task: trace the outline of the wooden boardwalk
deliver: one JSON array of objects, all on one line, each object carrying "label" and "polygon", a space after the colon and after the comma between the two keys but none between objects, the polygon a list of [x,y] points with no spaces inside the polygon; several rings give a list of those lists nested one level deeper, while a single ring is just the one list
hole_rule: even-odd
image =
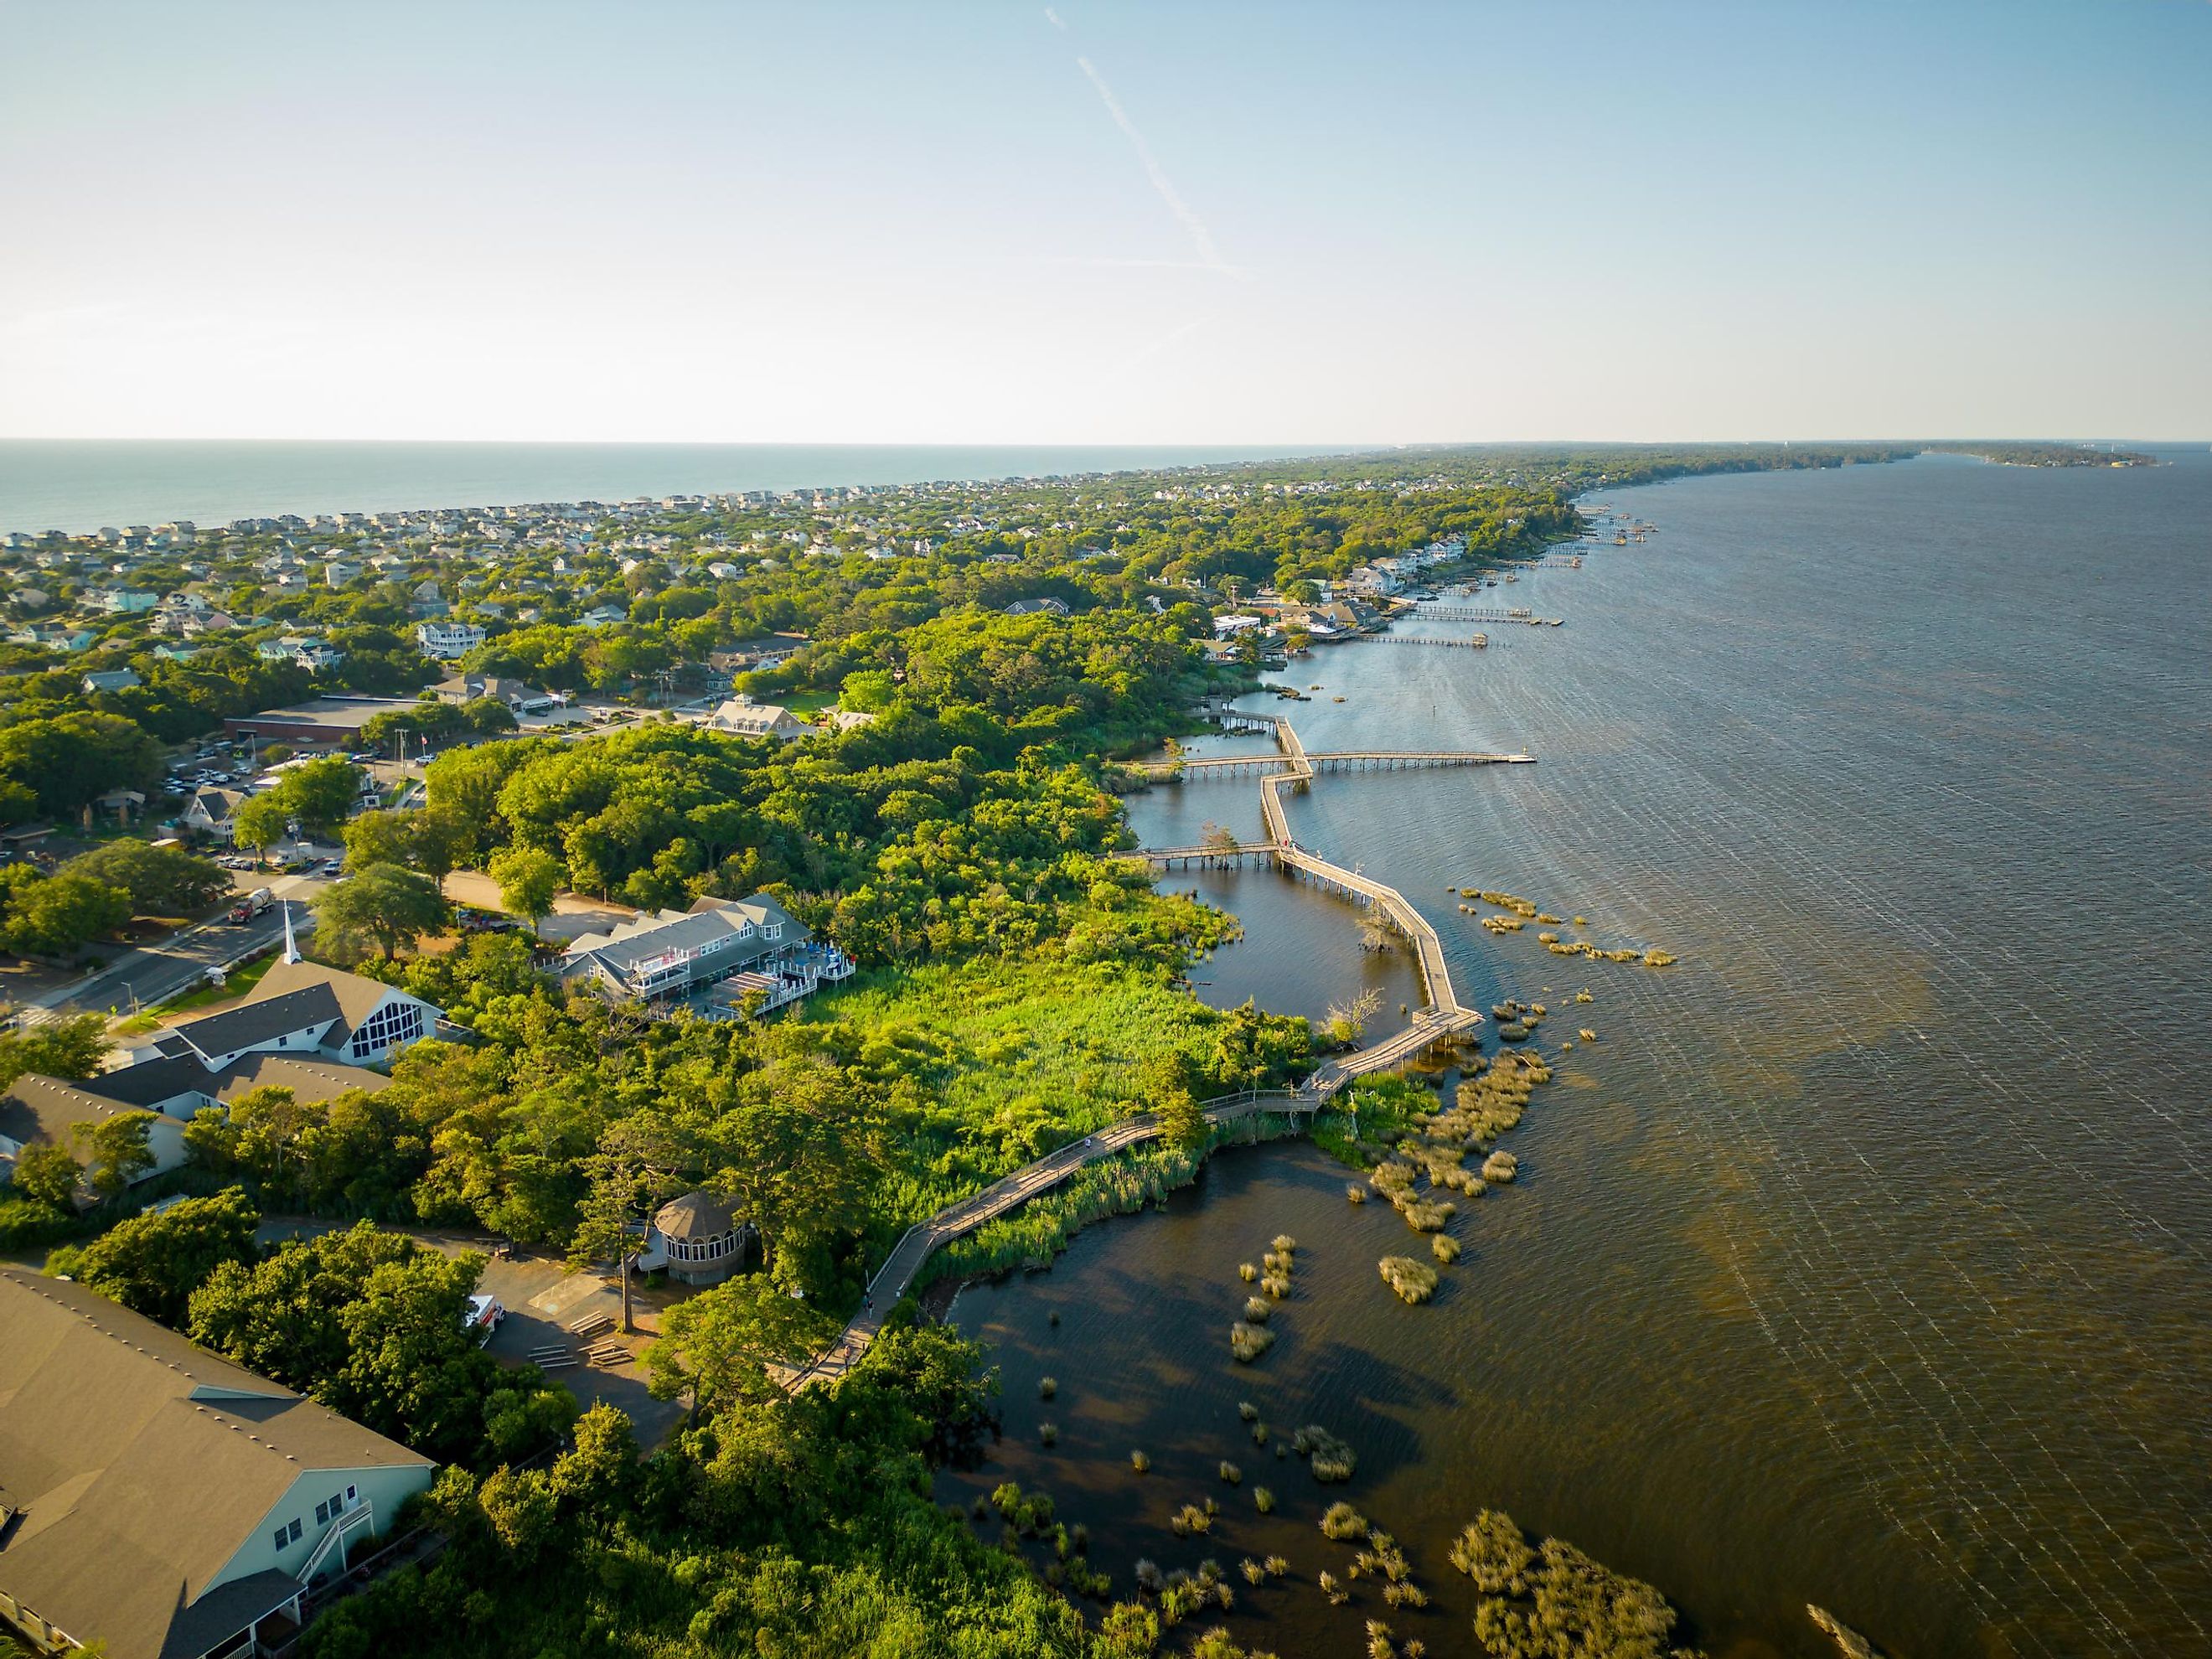
[{"label": "wooden boardwalk", "polygon": [[[1034,1162],[909,1229],[869,1282],[866,1304],[832,1344],[806,1364],[778,1379],[788,1391],[813,1382],[842,1376],[857,1363],[931,1255],[940,1246],[996,1218],[1064,1182],[1080,1170],[1158,1136],[1161,1126],[1157,1115],[1149,1113],[1127,1119]],[[1206,1121],[1217,1125],[1267,1114],[1294,1115],[1318,1111],[1327,1097],[1320,1091],[1304,1090],[1246,1092],[1204,1103]]]},{"label": "wooden boardwalk", "polygon": [[[1534,757],[1528,754],[1446,750],[1439,751],[1322,751],[1306,756],[1307,765],[1312,772],[1381,770],[1534,763]],[[1146,777],[1156,781],[1176,781],[1194,774],[1234,775],[1248,772],[1261,775],[1296,770],[1296,763],[1285,754],[1270,756],[1205,757],[1145,764]]]},{"label": "wooden boardwalk", "polygon": [[[1282,750],[1261,785],[1268,841],[1251,847],[1161,849],[1127,855],[1152,860],[1262,858],[1377,909],[1413,946],[1427,1004],[1406,1029],[1360,1050],[1328,1060],[1297,1090],[1249,1092],[1204,1103],[1206,1121],[1216,1126],[1266,1114],[1310,1115],[1358,1076],[1395,1068],[1437,1043],[1449,1042],[1480,1024],[1481,1014],[1460,1004],[1437,935],[1425,916],[1395,889],[1299,847],[1291,837],[1279,791],[1310,781],[1320,761],[1449,764],[1528,763],[1531,756],[1363,753],[1310,757],[1289,720],[1237,714],[1239,729],[1272,730]],[[845,1375],[860,1359],[935,1250],[1059,1185],[1083,1169],[1158,1136],[1161,1127],[1156,1113],[1133,1115],[1036,1160],[909,1229],[870,1280],[865,1306],[830,1346],[805,1365],[776,1376],[787,1391]]]}]

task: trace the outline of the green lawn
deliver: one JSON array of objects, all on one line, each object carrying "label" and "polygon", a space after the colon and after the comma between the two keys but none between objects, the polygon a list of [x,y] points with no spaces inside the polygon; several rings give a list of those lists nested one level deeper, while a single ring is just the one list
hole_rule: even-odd
[{"label": "green lawn", "polygon": [[184,1012],[238,998],[250,991],[279,959],[280,952],[274,951],[249,964],[228,970],[225,984],[220,988],[204,984],[161,1006],[165,1013]]}]

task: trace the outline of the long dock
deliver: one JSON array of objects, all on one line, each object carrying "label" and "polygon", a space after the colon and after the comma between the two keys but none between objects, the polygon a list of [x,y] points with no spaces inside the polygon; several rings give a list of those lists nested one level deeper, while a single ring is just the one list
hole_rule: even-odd
[{"label": "long dock", "polygon": [[[1533,763],[1534,757],[1524,753],[1498,753],[1465,751],[1325,751],[1307,756],[1308,765],[1313,772],[1388,770],[1427,768]],[[1261,774],[1293,769],[1294,763],[1285,754],[1271,756],[1207,757],[1146,764],[1144,769],[1150,779],[1161,781],[1178,781],[1194,773],[1213,775]]]},{"label": "long dock", "polygon": [[1530,614],[1516,614],[1516,610],[1503,608],[1452,606],[1435,605],[1423,605],[1414,609],[1396,614],[1393,620],[1401,621],[1423,620],[1467,621],[1544,626],[1561,626],[1561,620],[1544,617]]}]

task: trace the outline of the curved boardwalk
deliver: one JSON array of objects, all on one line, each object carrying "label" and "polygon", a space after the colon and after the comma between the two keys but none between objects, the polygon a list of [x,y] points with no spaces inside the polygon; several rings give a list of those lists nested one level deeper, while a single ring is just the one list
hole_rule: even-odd
[{"label": "curved boardwalk", "polygon": [[[787,1389],[846,1374],[866,1352],[889,1313],[910,1288],[926,1261],[940,1246],[994,1219],[1063,1182],[1086,1165],[1103,1160],[1160,1134],[1160,1125],[1156,1114],[1146,1113],[1122,1121],[1036,1161],[909,1229],[868,1284],[867,1304],[825,1351],[782,1380]],[[1205,1118],[1217,1125],[1267,1113],[1294,1115],[1318,1110],[1325,1097],[1307,1091],[1274,1091],[1228,1097],[1206,1103]]]},{"label": "curved boardwalk", "polygon": [[[1238,849],[1179,849],[1134,855],[1152,858],[1261,855],[1376,908],[1413,945],[1428,1004],[1405,1030],[1370,1047],[1325,1062],[1300,1090],[1244,1094],[1206,1103],[1205,1116],[1217,1125],[1265,1113],[1311,1114],[1355,1077],[1392,1068],[1480,1023],[1481,1015],[1459,1003],[1437,933],[1423,915],[1395,889],[1328,860],[1294,843],[1279,793],[1285,784],[1305,784],[1315,775],[1316,758],[1359,763],[1468,764],[1528,762],[1529,756],[1367,753],[1310,757],[1289,720],[1241,714],[1247,729],[1271,726],[1283,754],[1261,762],[1279,769],[1261,780],[1267,842]],[[1155,1114],[1132,1116],[1036,1161],[910,1228],[871,1279],[865,1307],[830,1346],[807,1364],[780,1378],[787,1389],[844,1375],[860,1358],[934,1250],[1058,1185],[1082,1169],[1158,1136],[1161,1127]],[[1225,766],[1253,766],[1254,757],[1240,757]]]}]

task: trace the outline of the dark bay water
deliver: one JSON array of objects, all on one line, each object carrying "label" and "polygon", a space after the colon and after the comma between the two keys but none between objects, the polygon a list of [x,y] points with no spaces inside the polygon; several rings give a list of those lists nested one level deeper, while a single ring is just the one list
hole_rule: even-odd
[{"label": "dark bay water", "polygon": [[[1309,747],[1526,747],[1537,767],[1322,779],[1293,808],[1299,838],[1396,884],[1437,922],[1468,1002],[1591,989],[1598,1043],[1570,1054],[1511,1140],[1524,1175],[1454,1221],[1468,1253],[1430,1307],[1398,1306],[1373,1262],[1415,1242],[1385,1208],[1346,1205],[1341,1172],[1302,1146],[1231,1152],[1164,1214],[1095,1228],[1047,1276],[964,1291],[955,1317],[999,1346],[1008,1374],[1006,1440],[966,1486],[1010,1478],[1051,1490],[1125,1589],[1136,1556],[1171,1565],[1281,1550],[1303,1582],[1241,1594],[1231,1629],[1287,1656],[1352,1652],[1370,1614],[1446,1653],[1472,1647],[1443,1548],[1477,1507],[1496,1505],[1666,1589],[1717,1654],[1828,1653],[1802,1609],[1818,1601],[1899,1656],[2212,1653],[2212,456],[2151,470],[2027,471],[1937,458],[1887,468],[1690,481],[1607,497],[1661,527],[1653,540],[1484,593],[1568,619],[1562,629],[1496,628],[1485,653],[1350,646],[1295,670],[1328,690],[1291,711]],[[1249,937],[1198,970],[1209,997],[1318,1012],[1364,970],[1343,912],[1311,890],[1252,873],[1196,884],[1243,915]],[[1249,1445],[1234,1404],[1251,1398],[1272,1423],[1326,1422],[1361,1453],[1348,1497],[1406,1543],[1438,1606],[1421,1615],[1325,1606],[1310,1577],[1346,1557],[1312,1526],[1331,1490]],[[1528,935],[1492,939],[1443,888],[1498,886],[1591,921],[1594,937],[1678,951],[1673,970],[1559,961]],[[1225,1352],[1246,1261],[1278,1230],[1300,1237],[1302,1269],[1275,1350],[1248,1369]],[[1155,791],[1131,808],[1145,837],[1255,815],[1250,782]],[[1231,1519],[1213,1539],[1176,1540],[1166,1516],[1212,1491]],[[1283,1499],[1267,1522],[1212,1474],[1224,1455]],[[1158,1465],[1140,1481],[1125,1462],[1136,1445]]]}]

